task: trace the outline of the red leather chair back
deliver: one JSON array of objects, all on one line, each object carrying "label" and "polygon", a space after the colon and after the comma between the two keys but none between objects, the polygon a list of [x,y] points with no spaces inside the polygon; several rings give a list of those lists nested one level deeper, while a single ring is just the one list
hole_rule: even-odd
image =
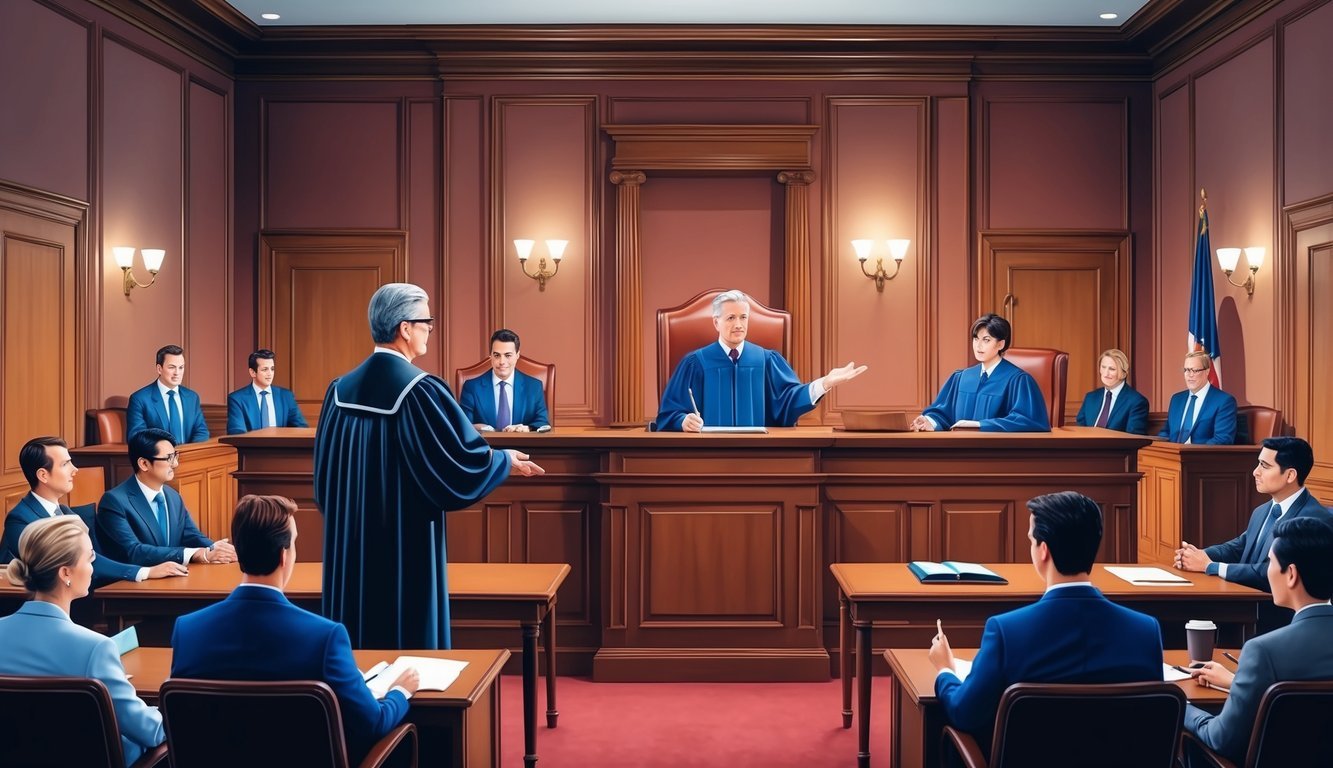
[{"label": "red leather chair back", "polygon": [[1021,368],[1034,378],[1045,400],[1052,428],[1060,428],[1065,422],[1067,380],[1068,376],[1069,356],[1066,352],[1045,348],[1016,348],[1006,350],[1004,356],[1006,360]]},{"label": "red leather chair back", "polygon": [[1249,405],[1237,407],[1238,421],[1247,431],[1245,435],[1238,435],[1238,444],[1259,444],[1266,438],[1279,436],[1281,432],[1282,418],[1282,411],[1262,406]]},{"label": "red leather chair back", "polygon": [[[555,421],[555,398],[554,394],[556,369],[555,364],[541,362],[521,354],[516,364],[515,369],[540,381],[543,389],[543,394],[550,422],[553,426]],[[461,397],[462,384],[471,379],[483,375],[492,369],[490,358],[486,358],[465,368],[456,369],[454,393],[455,397]]]}]

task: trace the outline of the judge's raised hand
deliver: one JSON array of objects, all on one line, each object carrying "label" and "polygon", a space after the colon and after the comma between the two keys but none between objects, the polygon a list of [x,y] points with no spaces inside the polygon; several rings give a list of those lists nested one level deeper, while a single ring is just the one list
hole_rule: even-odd
[{"label": "judge's raised hand", "polygon": [[697,413],[692,412],[685,415],[681,429],[685,432],[692,432],[696,433],[701,432],[704,423],[702,417]]},{"label": "judge's raised hand", "polygon": [[936,425],[931,419],[921,414],[913,420],[909,427],[913,432],[924,431],[930,432],[936,430]]},{"label": "judge's raised hand", "polygon": [[842,367],[832,369],[827,373],[823,379],[823,385],[826,390],[830,390],[837,386],[858,376],[867,370],[867,365],[856,366],[854,362],[850,362]]},{"label": "judge's raised hand", "polygon": [[510,458],[512,471],[524,476],[545,475],[545,470],[534,462],[530,461],[529,455],[510,449],[506,450]]}]

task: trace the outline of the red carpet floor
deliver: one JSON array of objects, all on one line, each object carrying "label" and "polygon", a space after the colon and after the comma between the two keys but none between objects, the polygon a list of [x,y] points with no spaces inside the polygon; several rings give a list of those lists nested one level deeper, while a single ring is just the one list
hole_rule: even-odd
[{"label": "red carpet floor", "polygon": [[[818,683],[595,683],[586,678],[560,677],[558,685],[558,729],[545,728],[545,685],[539,687],[538,768],[689,768],[747,766],[822,768],[853,768],[857,760],[856,728],[841,728],[840,683],[836,680]],[[502,679],[502,767],[521,768],[523,753],[521,677],[506,674]],[[887,677],[876,677],[873,684],[871,746],[872,766],[882,768],[889,766],[889,698]]]}]

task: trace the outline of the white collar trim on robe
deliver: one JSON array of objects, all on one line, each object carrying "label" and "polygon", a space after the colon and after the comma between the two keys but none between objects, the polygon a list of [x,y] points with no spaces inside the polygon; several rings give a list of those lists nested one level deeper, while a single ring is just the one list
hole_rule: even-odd
[{"label": "white collar trim on robe", "polygon": [[[342,402],[338,394],[337,387],[334,387],[335,406],[388,415],[395,414],[399,409],[408,392],[422,379],[429,375],[426,371],[422,371],[409,382],[400,393],[391,409],[376,408],[371,406]],[[374,352],[395,355],[410,363],[405,356],[396,350],[376,346]]]}]

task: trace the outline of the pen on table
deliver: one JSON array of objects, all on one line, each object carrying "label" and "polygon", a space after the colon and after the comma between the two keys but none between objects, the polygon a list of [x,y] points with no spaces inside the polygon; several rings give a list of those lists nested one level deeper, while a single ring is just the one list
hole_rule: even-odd
[{"label": "pen on table", "polygon": [[1231,653],[1224,651],[1223,656],[1238,666],[1239,662],[1237,657],[1233,656]]},{"label": "pen on table", "polygon": [[1193,676],[1192,672],[1190,669],[1183,667],[1179,665],[1171,665],[1173,669],[1177,670],[1177,671],[1188,675]]},{"label": "pen on table", "polygon": [[693,394],[692,388],[687,388],[691,403],[694,414],[699,415],[699,410]]}]

